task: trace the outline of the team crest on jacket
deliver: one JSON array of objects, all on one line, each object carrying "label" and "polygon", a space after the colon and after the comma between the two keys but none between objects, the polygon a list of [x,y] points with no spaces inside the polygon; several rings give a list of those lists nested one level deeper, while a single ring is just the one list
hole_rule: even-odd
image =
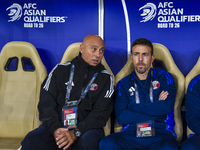
[{"label": "team crest on jacket", "polygon": [[154,81],[152,82],[153,90],[155,90],[159,88],[160,84],[158,81]]},{"label": "team crest on jacket", "polygon": [[99,86],[95,83],[93,83],[90,88],[91,91],[95,91],[98,87]]}]

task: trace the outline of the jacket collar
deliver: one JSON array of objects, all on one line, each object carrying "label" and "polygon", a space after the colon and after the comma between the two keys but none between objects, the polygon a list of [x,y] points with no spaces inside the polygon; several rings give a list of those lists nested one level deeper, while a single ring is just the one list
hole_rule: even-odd
[{"label": "jacket collar", "polygon": [[[131,77],[132,75],[132,79],[134,82],[134,78],[140,86],[144,86],[143,85],[142,81],[138,78],[135,72],[135,70],[133,71]],[[149,83],[149,82],[151,79],[151,74],[152,70],[155,71],[151,68],[148,73],[148,75],[145,82],[145,87],[147,83],[148,85]]]}]

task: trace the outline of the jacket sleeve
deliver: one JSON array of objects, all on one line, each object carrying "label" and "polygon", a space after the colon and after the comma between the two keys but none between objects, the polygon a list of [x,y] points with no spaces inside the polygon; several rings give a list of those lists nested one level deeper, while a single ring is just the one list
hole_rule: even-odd
[{"label": "jacket sleeve", "polygon": [[59,117],[57,107],[56,99],[58,95],[57,88],[56,84],[57,80],[55,76],[56,69],[49,74],[43,83],[41,88],[40,99],[38,106],[39,114],[39,118],[43,123],[44,125],[52,135],[54,135],[54,131],[58,128],[62,127],[62,123],[59,119]]},{"label": "jacket sleeve", "polygon": [[113,109],[113,100],[112,96],[114,91],[114,88],[113,79],[111,75],[106,82],[102,80],[101,84],[104,84],[101,94],[98,96],[96,96],[97,99],[94,105],[93,106],[92,110],[83,120],[78,123],[78,129],[83,133],[89,130],[89,129],[102,128],[106,125],[107,120],[108,120]]},{"label": "jacket sleeve", "polygon": [[160,92],[164,91],[168,91],[169,94],[165,100],[160,100],[156,99],[156,101],[154,98],[154,102],[150,103],[147,103],[132,105],[130,109],[135,112],[138,113],[140,113],[148,115],[157,116],[157,117],[163,115],[169,114],[173,109],[175,101],[176,94],[176,90],[172,75],[168,73],[168,77],[167,79],[164,75],[161,82],[161,87]]},{"label": "jacket sleeve", "polygon": [[129,101],[130,101],[128,97],[125,89],[121,83],[120,81],[117,86],[117,92],[115,104],[115,111],[117,120],[120,125],[131,124],[133,123],[142,122],[155,119],[156,117],[149,115],[137,113],[129,109],[128,108]]},{"label": "jacket sleeve", "polygon": [[[186,119],[188,127],[196,134],[200,134],[200,93],[199,95],[200,89],[200,82],[196,82],[193,87],[194,88],[190,89],[188,87],[187,93],[185,97],[186,116]],[[189,86],[190,88],[191,84],[191,82]]]}]

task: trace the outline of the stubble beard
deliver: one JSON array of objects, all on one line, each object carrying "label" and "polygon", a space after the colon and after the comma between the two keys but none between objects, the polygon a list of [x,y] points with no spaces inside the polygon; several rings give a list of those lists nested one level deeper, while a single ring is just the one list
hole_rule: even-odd
[{"label": "stubble beard", "polygon": [[[136,70],[139,74],[143,74],[147,72],[146,71],[150,69],[151,65],[147,66],[143,68],[140,69],[140,68],[136,66],[135,68]],[[144,63],[144,65],[145,65],[145,64]]]}]

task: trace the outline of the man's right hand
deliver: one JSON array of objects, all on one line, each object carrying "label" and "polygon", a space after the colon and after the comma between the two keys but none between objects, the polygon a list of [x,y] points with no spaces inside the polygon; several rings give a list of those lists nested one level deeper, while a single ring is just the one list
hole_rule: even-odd
[{"label": "man's right hand", "polygon": [[62,128],[58,128],[58,129],[54,131],[54,136],[56,143],[60,149],[61,148],[64,147],[63,149],[65,150],[71,146],[75,141],[77,138],[76,138],[73,130],[71,131],[67,130],[69,129]]},{"label": "man's right hand", "polygon": [[168,91],[164,91],[166,92],[162,91],[159,96],[159,100],[166,100],[167,96],[169,95]]}]

